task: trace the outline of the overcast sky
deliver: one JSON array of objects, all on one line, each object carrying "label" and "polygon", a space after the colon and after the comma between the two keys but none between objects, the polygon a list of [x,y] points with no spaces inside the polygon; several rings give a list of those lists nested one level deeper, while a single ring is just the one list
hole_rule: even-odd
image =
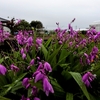
[{"label": "overcast sky", "polygon": [[38,20],[42,22],[45,28],[49,29],[53,29],[56,28],[56,24],[54,23],[58,22],[60,23],[60,27],[62,28],[66,28],[68,27],[68,23],[74,18],[76,18],[75,22],[71,25],[75,28],[85,28],[89,26],[89,24],[90,24],[95,21],[100,20],[100,0],[0,0],[0,17],[8,19],[7,17],[9,16],[9,20],[10,19],[14,17],[17,19],[24,19],[29,22],[31,22],[33,20]]}]

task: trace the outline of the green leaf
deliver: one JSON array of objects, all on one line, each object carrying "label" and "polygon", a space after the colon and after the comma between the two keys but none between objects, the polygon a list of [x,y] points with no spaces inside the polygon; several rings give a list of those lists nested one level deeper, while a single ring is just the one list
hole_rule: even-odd
[{"label": "green leaf", "polygon": [[60,92],[65,93],[65,92],[61,86],[60,86],[56,80],[57,79],[53,79],[53,78],[49,76],[50,80],[50,82],[53,86],[55,88]]},{"label": "green leaf", "polygon": [[65,49],[61,50],[61,51],[59,59],[58,64],[64,63],[66,59],[66,57],[72,52],[69,52]]},{"label": "green leaf", "polygon": [[5,76],[4,75],[0,75],[0,88],[2,88],[2,85],[3,87],[6,83],[7,85],[7,81]]},{"label": "green leaf", "polygon": [[100,100],[100,98],[98,99],[97,98],[99,97],[95,97],[89,93],[89,95],[91,99],[91,100]]},{"label": "green leaf", "polygon": [[45,46],[47,48],[52,40],[52,37],[51,37],[46,41]]},{"label": "green leaf", "polygon": [[59,61],[63,58],[67,57],[68,56],[70,52],[68,52],[64,47],[61,51],[59,59]]},{"label": "green leaf", "polygon": [[28,91],[27,95],[28,93],[28,97],[30,97],[32,94],[32,88],[29,88]]},{"label": "green leaf", "polygon": [[62,97],[66,95],[65,94],[66,92],[64,90],[59,84],[56,79],[53,78],[49,76],[50,82],[53,87],[54,91],[54,95],[58,97]]},{"label": "green leaf", "polygon": [[12,88],[14,88],[15,85],[28,73],[25,73],[21,75],[17,78],[19,79],[16,79],[13,83],[8,85],[8,88],[5,89],[1,92],[3,93],[0,93],[1,96],[3,96],[7,94]]},{"label": "green leaf", "polygon": [[0,65],[4,60],[4,58],[1,58],[0,61]]},{"label": "green leaf", "polygon": [[73,100],[73,94],[72,93],[68,93],[67,91],[66,96],[66,100]]},{"label": "green leaf", "polygon": [[35,84],[34,80],[30,80],[29,82],[32,86],[36,86],[37,88],[42,90],[42,85],[41,81],[40,81],[36,83]]},{"label": "green leaf", "polygon": [[21,80],[27,73],[24,73],[18,77],[19,78],[15,80],[14,83],[15,84]]},{"label": "green leaf", "polygon": [[33,45],[30,53],[32,54],[32,58],[35,58],[36,56],[36,49]]},{"label": "green leaf", "polygon": [[81,89],[88,100],[90,100],[90,98],[87,90],[86,87],[82,81],[82,77],[81,77],[80,73],[73,72],[69,72],[77,83]]},{"label": "green leaf", "polygon": [[69,63],[65,64],[60,64],[61,67],[65,70],[69,69],[70,68]]},{"label": "green leaf", "polygon": [[[59,52],[61,48],[61,45],[59,48],[54,51],[50,56],[49,54],[48,61],[49,62],[51,62],[52,64],[52,62],[55,58]],[[56,59],[57,59],[57,58],[56,57]]]},{"label": "green leaf", "polygon": [[18,82],[11,90],[11,92],[14,92],[19,89],[23,88],[22,83],[23,82]]},{"label": "green leaf", "polygon": [[12,100],[10,99],[0,96],[0,100]]},{"label": "green leaf", "polygon": [[48,52],[47,50],[44,46],[43,43],[41,47],[43,53],[45,57],[46,60]]},{"label": "green leaf", "polygon": [[31,60],[31,58],[29,54],[27,52],[27,61],[30,62]]},{"label": "green leaf", "polygon": [[16,51],[14,51],[14,52],[14,57],[17,58],[19,58],[17,57],[21,55],[19,55],[20,53]]}]

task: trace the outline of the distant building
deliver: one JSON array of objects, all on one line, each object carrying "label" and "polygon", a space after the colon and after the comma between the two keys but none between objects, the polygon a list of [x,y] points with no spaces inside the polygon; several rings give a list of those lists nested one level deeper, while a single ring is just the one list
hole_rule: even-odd
[{"label": "distant building", "polygon": [[10,32],[10,29],[7,27],[6,26],[7,22],[9,22],[9,20],[5,19],[0,17],[0,22],[2,23],[2,27],[4,31]]},{"label": "distant building", "polygon": [[5,23],[9,21],[10,20],[5,19],[0,17],[0,21],[3,23]]},{"label": "distant building", "polygon": [[74,30],[76,31],[88,31],[90,29],[88,28],[80,28],[78,29]]},{"label": "distant building", "polygon": [[100,21],[96,21],[92,23],[88,26],[91,28],[91,27],[95,27],[96,31],[100,31]]}]

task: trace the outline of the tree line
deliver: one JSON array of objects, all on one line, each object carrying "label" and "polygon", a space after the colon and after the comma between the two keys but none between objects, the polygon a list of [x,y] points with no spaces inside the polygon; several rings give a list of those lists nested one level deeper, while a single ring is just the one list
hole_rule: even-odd
[{"label": "tree line", "polygon": [[34,30],[38,29],[43,28],[43,25],[41,21],[36,21],[34,20],[29,23],[28,21],[24,20],[25,19],[20,20],[20,22],[15,23],[15,18],[12,18],[11,20],[6,23],[6,26],[10,29],[12,34],[17,31],[24,30],[33,30],[34,28]]}]

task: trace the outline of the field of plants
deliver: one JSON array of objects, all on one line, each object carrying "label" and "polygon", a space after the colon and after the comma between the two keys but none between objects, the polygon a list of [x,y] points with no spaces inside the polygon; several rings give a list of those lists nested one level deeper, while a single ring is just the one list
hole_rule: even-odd
[{"label": "field of plants", "polygon": [[[59,27],[59,23],[55,23],[57,24],[57,28],[52,36],[49,35],[49,36],[46,41],[44,41],[46,36],[45,34],[41,37],[37,36],[36,32],[35,31],[31,32],[27,31],[18,31],[18,34],[13,36],[14,42],[15,43],[11,43],[7,42],[10,48],[10,50],[6,47],[5,46],[6,50],[0,48],[0,100],[100,100],[100,32],[97,32],[94,27],[89,29],[86,33],[87,34],[83,34],[79,31],[74,31],[71,25],[74,21],[73,19],[68,25],[67,29],[63,30]],[[0,47],[6,40],[10,40],[11,36],[11,34],[4,31],[5,30],[0,29]]]}]

